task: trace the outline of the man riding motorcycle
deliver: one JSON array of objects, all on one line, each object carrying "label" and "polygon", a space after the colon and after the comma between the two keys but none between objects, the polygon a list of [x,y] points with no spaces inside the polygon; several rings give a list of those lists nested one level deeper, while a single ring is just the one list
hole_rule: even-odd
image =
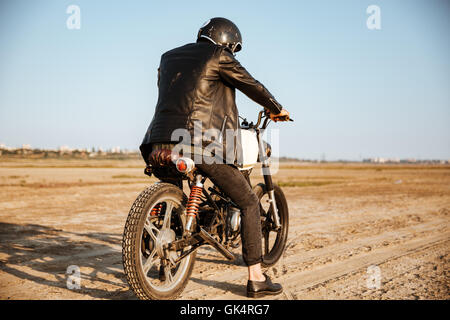
[{"label": "man riding motorcycle", "polygon": [[[272,121],[283,121],[289,119],[289,114],[263,85],[252,77],[247,71],[235,58],[234,54],[242,49],[241,33],[234,23],[224,18],[212,18],[203,25],[198,32],[197,41],[171,50],[162,55],[158,73],[158,81],[159,95],[153,119],[150,124],[140,147],[143,158],[148,163],[148,158],[152,151],[168,147],[173,148],[179,141],[174,139],[172,133],[177,129],[185,129],[193,136],[197,123],[201,122],[201,132],[204,133],[211,129],[220,130],[222,148],[227,151],[227,144],[233,148],[233,155],[231,164],[227,154],[227,160],[219,163],[195,163],[198,168],[241,208],[241,231],[243,259],[248,267],[247,295],[252,298],[267,294],[278,294],[282,292],[281,284],[272,283],[270,278],[262,272],[261,265],[262,260],[260,211],[258,198],[245,178],[236,167],[242,154],[239,141],[228,141],[224,134],[226,130],[239,130],[238,112],[235,101],[235,89],[238,89],[266,109]],[[206,141],[200,141],[201,150],[206,146]]]}]

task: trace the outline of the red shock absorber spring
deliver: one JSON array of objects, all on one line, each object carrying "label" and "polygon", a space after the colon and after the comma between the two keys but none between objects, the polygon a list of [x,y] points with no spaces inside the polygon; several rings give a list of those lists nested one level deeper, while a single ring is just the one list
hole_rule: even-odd
[{"label": "red shock absorber spring", "polygon": [[152,216],[156,216],[159,215],[160,211],[161,211],[162,203],[160,203],[156,205],[152,208],[150,215]]},{"label": "red shock absorber spring", "polygon": [[192,186],[191,190],[186,209],[186,212],[187,216],[191,216],[195,218],[198,212],[199,207],[201,202],[202,202],[201,196],[202,194],[203,188],[198,186]]}]

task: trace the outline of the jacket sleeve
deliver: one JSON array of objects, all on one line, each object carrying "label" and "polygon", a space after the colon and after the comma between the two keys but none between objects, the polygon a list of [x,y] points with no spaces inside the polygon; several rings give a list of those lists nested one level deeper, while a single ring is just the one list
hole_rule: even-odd
[{"label": "jacket sleeve", "polygon": [[252,77],[248,71],[236,60],[232,53],[225,49],[221,51],[219,62],[219,74],[222,80],[241,91],[251,99],[266,108],[272,113],[277,114],[282,110],[282,106],[278,103],[271,93],[258,81]]}]

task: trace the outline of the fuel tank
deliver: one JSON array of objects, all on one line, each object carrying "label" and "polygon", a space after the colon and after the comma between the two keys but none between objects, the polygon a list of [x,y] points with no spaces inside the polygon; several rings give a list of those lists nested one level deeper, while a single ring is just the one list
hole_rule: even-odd
[{"label": "fuel tank", "polygon": [[240,133],[241,135],[241,140],[243,155],[242,166],[238,169],[243,170],[247,170],[255,166],[258,160],[258,154],[259,150],[257,136],[255,130],[251,129],[241,129]]}]

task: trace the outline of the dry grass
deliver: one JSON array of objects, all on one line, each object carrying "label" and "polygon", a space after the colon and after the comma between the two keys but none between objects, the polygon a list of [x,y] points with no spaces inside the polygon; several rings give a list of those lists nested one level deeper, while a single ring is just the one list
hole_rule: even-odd
[{"label": "dry grass", "polygon": [[133,175],[125,174],[121,174],[119,175],[113,175],[112,178],[115,179],[142,179],[143,177],[144,176]]},{"label": "dry grass", "polygon": [[281,181],[277,182],[278,186],[283,187],[303,187],[322,186],[331,184],[342,183],[338,181]]},{"label": "dry grass", "polygon": [[399,171],[408,170],[450,170],[450,164],[385,164],[375,165],[373,164],[355,163],[342,164],[338,163],[333,163],[303,164],[284,164],[280,163],[280,169],[287,170],[311,170],[320,168],[322,170],[371,170],[375,171],[392,170],[401,170]]}]

